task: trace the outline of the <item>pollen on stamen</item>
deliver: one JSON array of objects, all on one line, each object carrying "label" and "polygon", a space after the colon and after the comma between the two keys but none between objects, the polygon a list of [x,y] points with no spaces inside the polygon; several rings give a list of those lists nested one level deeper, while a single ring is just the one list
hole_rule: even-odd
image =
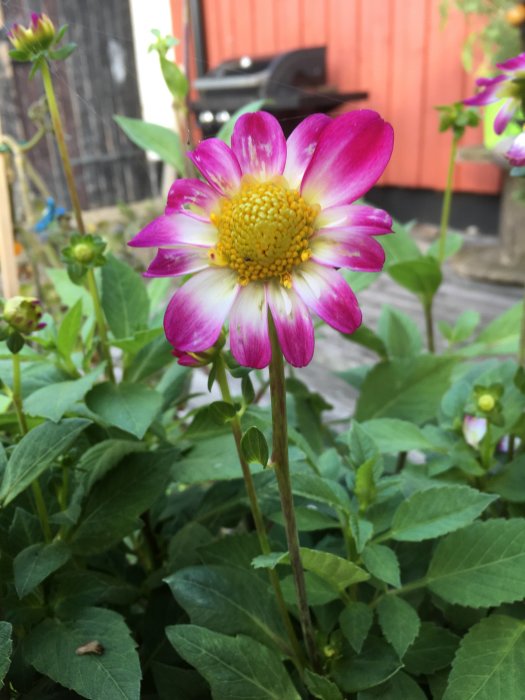
[{"label": "pollen on stamen", "polygon": [[311,256],[309,242],[314,230],[314,222],[320,208],[316,205],[310,206],[296,190],[287,189],[282,179],[263,183],[245,180],[240,191],[231,198],[222,200],[219,214],[212,214],[209,219],[218,229],[218,244],[208,253],[212,264],[226,265],[237,272],[240,285],[246,285],[251,281],[278,278],[284,287],[291,287],[291,272],[298,265],[307,261]]}]

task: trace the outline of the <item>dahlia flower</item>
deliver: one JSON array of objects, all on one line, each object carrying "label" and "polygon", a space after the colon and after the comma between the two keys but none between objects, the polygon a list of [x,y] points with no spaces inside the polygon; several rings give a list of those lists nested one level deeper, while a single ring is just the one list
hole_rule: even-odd
[{"label": "dahlia flower", "polygon": [[340,332],[351,333],[361,324],[361,314],[355,295],[337,268],[376,272],[382,268],[385,252],[373,236],[391,233],[391,218],[385,211],[354,203],[378,180],[389,160],[393,145],[393,130],[375,111],[359,110],[332,119],[319,113],[306,118],[286,140],[278,121],[269,113],[257,112],[240,116],[233,131],[231,148],[215,137],[201,142],[189,157],[205,179],[177,179],[169,192],[165,214],[151,222],[129,243],[135,247],[158,247],[158,252],[145,274],[151,277],[178,276],[194,273],[173,295],[163,320],[167,338],[179,354],[197,353],[214,345],[228,316],[231,353],[241,365],[257,368],[267,367],[271,358],[268,319],[270,309],[282,351],[292,366],[306,366],[311,360],[314,348],[314,330],[310,310]]},{"label": "dahlia flower", "polygon": [[475,82],[481,89],[478,94],[471,98],[464,100],[465,104],[472,106],[485,106],[503,99],[505,100],[495,119],[494,128],[496,134],[501,134],[505,129],[517,111],[522,105],[525,98],[525,52],[495,66],[504,73],[492,78],[480,78]]}]

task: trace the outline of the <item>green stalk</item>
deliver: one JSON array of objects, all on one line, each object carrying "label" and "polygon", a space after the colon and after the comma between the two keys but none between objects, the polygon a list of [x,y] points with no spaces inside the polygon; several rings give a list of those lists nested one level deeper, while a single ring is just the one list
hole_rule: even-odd
[{"label": "green stalk", "polygon": [[455,167],[457,153],[457,149],[460,135],[453,135],[451,148],[446,187],[444,194],[442,209],[441,213],[439,247],[439,261],[441,265],[445,259],[446,251],[446,242],[450,215]]},{"label": "green stalk", "polygon": [[433,298],[429,301],[423,301],[423,308],[425,320],[426,333],[427,339],[427,347],[430,353],[434,353],[435,351],[434,333],[433,326]]},{"label": "green stalk", "polygon": [[[28,432],[27,423],[23,409],[23,404],[21,390],[21,382],[20,359],[19,355],[15,353],[12,356],[13,378],[13,391],[12,398],[21,434],[25,436]],[[34,479],[31,485],[38,515],[40,523],[46,542],[48,543],[52,541],[52,533],[50,528],[47,510],[38,479]]]},{"label": "green stalk", "polygon": [[313,669],[319,669],[318,655],[310,612],[308,605],[304,572],[301,559],[298,533],[295,515],[289,467],[285,378],[283,357],[272,316],[269,312],[269,330],[272,352],[272,357],[269,368],[272,417],[273,451],[272,457],[280,495],[282,513],[283,513],[290,560],[296,591],[299,615],[308,657]]},{"label": "green stalk", "polygon": [[525,296],[524,294],[523,305],[521,320],[521,328],[519,345],[518,352],[518,363],[521,367],[525,368]]},{"label": "green stalk", "polygon": [[[259,505],[256,491],[249,465],[244,458],[241,448],[242,431],[239,418],[237,414],[230,422],[231,427],[244,480],[261,552],[266,555],[271,553],[271,548],[269,543],[263,518]],[[282,592],[279,578],[275,570],[269,569],[269,576],[284,625],[287,631],[295,656],[295,662],[298,669],[302,671],[303,661],[303,654],[287,609]],[[223,357],[219,356],[216,365],[216,376],[221,392],[223,400],[231,404],[233,403],[229,386]]]},{"label": "green stalk", "polygon": [[[48,64],[44,61],[41,66],[42,77],[52,123],[59,152],[62,162],[65,176],[78,230],[83,236],[86,232],[78,195],[65,139],[63,126],[56,98],[51,75]],[[87,285],[93,301],[98,330],[101,341],[102,351],[106,361],[108,377],[113,383],[115,379],[112,359],[108,342],[105,320],[94,276],[93,269],[87,269]]]}]

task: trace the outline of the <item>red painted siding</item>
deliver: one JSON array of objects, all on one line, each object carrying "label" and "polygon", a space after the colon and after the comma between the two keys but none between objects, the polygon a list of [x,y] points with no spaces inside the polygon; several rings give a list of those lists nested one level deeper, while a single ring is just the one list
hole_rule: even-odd
[{"label": "red painted siding", "polygon": [[[209,62],[212,67],[223,60],[245,54],[260,55],[311,45],[327,45],[329,81],[341,90],[363,89],[369,91],[369,100],[343,109],[366,106],[377,110],[394,125],[396,136],[395,152],[381,183],[398,186],[444,189],[451,136],[438,133],[438,116],[434,106],[462,99],[473,93],[473,79],[465,74],[460,61],[461,47],[471,28],[462,14],[451,12],[448,22],[442,28],[438,0],[203,0]],[[491,194],[500,190],[500,172],[494,165],[461,162],[457,169],[456,190]],[[180,0],[171,0],[174,13],[174,32],[180,37]],[[481,130],[471,130],[464,141],[471,144],[482,142]]]}]

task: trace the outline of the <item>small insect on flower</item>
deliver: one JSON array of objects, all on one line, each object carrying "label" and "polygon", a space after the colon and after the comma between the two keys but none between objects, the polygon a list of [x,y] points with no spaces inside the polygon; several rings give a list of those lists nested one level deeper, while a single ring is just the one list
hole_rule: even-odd
[{"label": "small insect on flower", "polygon": [[375,184],[389,161],[393,146],[393,129],[373,110],[358,110],[333,118],[317,113],[304,120],[286,140],[277,119],[265,111],[242,115],[234,126],[231,148],[215,137],[201,142],[189,157],[206,180],[178,179],[170,189],[164,216],[155,219],[130,241],[130,246],[159,248],[158,253],[145,274],[150,277],[174,277],[196,273],[175,293],[168,306],[164,321],[166,336],[178,354],[198,353],[214,345],[228,316],[231,352],[239,364],[259,369],[268,366],[271,356],[268,322],[271,315],[283,353],[290,364],[299,367],[309,364],[314,351],[314,330],[310,311],[344,334],[354,332],[362,322],[357,299],[338,268],[375,272],[381,270],[386,256],[375,236],[391,233],[392,219],[386,212],[355,202]]},{"label": "small insect on flower", "polygon": [[85,655],[102,655],[105,650],[102,644],[99,641],[95,640],[87,643],[78,647],[75,651],[76,655],[82,656]]}]

